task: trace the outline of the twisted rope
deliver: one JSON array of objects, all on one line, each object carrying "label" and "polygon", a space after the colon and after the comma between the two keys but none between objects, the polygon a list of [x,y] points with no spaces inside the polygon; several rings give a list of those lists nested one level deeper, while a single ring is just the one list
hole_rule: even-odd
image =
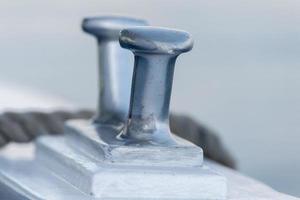
[{"label": "twisted rope", "polygon": [[63,133],[64,125],[64,121],[71,119],[87,119],[92,117],[94,113],[88,110],[82,110],[77,112],[61,111],[57,111],[49,113],[39,112],[28,112],[20,113],[10,112],[6,112],[0,115],[0,147],[1,147],[10,142],[25,143],[30,141],[40,135],[49,134],[59,134]]},{"label": "twisted rope", "polygon": [[[39,112],[26,112],[22,113],[6,112],[0,115],[0,147],[4,146],[10,142],[25,143],[30,141],[41,135],[52,134],[62,134],[64,131],[64,121],[71,119],[90,119],[95,113],[90,110],[81,110],[76,112],[64,111],[57,111],[49,113]],[[235,167],[235,163],[232,157],[225,149],[217,135],[201,124],[200,124],[189,117],[185,116],[171,114],[170,119],[170,126],[173,133],[194,143],[202,148],[206,157],[216,161],[222,164],[233,168]]]}]

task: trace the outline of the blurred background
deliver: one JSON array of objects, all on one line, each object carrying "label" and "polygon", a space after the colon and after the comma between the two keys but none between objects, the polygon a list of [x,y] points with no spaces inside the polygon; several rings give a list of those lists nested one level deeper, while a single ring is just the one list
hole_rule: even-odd
[{"label": "blurred background", "polygon": [[250,1],[236,0],[181,0],[124,0],[120,1],[104,0],[51,0],[46,1],[32,0],[22,1],[0,0],[0,80],[36,88],[42,91],[63,97],[83,107],[95,108],[97,96],[97,56],[95,40],[81,31],[80,25],[81,19],[85,16],[108,14],[119,14],[145,18],[153,25],[183,29],[194,35],[195,43],[193,51],[180,57],[176,67],[172,103],[173,111],[189,114],[217,132],[236,159],[240,171],[264,182],[276,189],[300,197],[300,43],[300,0],[254,0]]}]

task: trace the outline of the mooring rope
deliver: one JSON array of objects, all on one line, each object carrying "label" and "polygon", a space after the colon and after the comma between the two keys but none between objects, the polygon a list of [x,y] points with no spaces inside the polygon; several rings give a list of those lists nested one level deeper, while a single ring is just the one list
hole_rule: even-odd
[{"label": "mooring rope", "polygon": [[[90,119],[95,113],[90,110],[80,110],[75,112],[67,111],[57,111],[49,113],[41,112],[25,112],[21,113],[11,112],[6,112],[0,115],[0,147],[4,146],[10,142],[25,143],[30,141],[41,135],[52,134],[62,134],[64,131],[64,121],[71,119]],[[224,147],[217,136],[217,135],[201,124],[186,116],[170,114],[170,126],[173,133],[194,143],[202,148],[206,157],[216,161],[222,164],[233,168],[235,167],[235,163],[231,156]]]},{"label": "mooring rope", "polygon": [[58,134],[63,133],[64,125],[64,121],[71,119],[87,119],[92,117],[94,113],[88,110],[81,110],[77,112],[61,111],[57,111],[49,113],[41,112],[26,112],[22,113],[10,112],[6,112],[0,115],[0,147],[1,147],[10,142],[14,142],[23,143],[28,142],[40,135],[47,134]]}]

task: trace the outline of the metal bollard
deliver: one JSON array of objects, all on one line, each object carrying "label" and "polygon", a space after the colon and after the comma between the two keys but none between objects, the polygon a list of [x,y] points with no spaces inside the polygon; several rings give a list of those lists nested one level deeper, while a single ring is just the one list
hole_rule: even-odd
[{"label": "metal bollard", "polygon": [[[126,28],[121,32],[119,40],[123,47],[132,51],[135,55],[135,64],[130,66],[126,56],[130,51],[121,51],[118,43],[113,38],[117,37],[118,20],[107,20],[107,18],[85,20],[83,24],[84,30],[96,36],[98,40],[100,51],[100,83],[107,80],[100,90],[99,112],[94,124],[90,124],[90,120],[71,120],[66,123],[63,136],[45,136],[37,138],[34,159],[29,161],[0,159],[0,188],[7,190],[11,188],[19,194],[31,199],[82,199],[86,200],[103,199],[179,199],[225,199],[227,190],[226,179],[205,165],[203,161],[203,153],[202,149],[187,141],[175,136],[171,136],[169,126],[169,107],[175,61],[178,55],[191,49],[193,42],[189,34],[185,32],[176,30],[150,27],[134,27]],[[129,69],[133,69],[134,65],[132,82],[129,114],[127,118],[129,104],[124,103],[130,101],[123,98],[131,92],[121,93],[120,89],[125,85],[128,90],[130,89]],[[123,131],[116,131],[115,127],[120,127],[124,125]],[[1,183],[7,185],[8,189],[1,187]],[[116,103],[114,97],[120,97]],[[124,71],[129,74],[118,74]]]},{"label": "metal bollard", "polygon": [[100,17],[96,17],[86,18],[83,20],[82,27],[84,31],[96,37],[98,43],[99,65],[99,94],[97,114],[94,120],[94,122],[100,125],[109,125],[120,129],[126,121],[128,114],[130,95],[131,80],[133,71],[133,61],[130,52],[120,47],[118,40],[120,31],[124,28],[134,26],[142,26],[147,25],[146,21],[139,19],[126,17],[110,16],[104,16]]},{"label": "metal bollard", "polygon": [[121,135],[122,138],[128,139],[129,143],[164,145],[172,145],[177,144],[170,134],[169,121],[169,108],[174,69],[176,58],[182,53],[186,52],[192,49],[193,45],[193,41],[187,32],[170,29],[149,27],[136,27],[134,28],[127,28],[121,31],[119,40],[122,47],[132,51],[135,57],[133,78],[129,113],[129,117],[126,128]]}]

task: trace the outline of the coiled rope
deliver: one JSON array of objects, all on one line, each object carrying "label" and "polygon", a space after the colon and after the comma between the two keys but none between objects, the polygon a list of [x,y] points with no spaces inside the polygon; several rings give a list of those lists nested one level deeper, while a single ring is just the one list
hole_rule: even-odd
[{"label": "coiled rope", "polygon": [[[10,142],[25,143],[30,141],[41,135],[50,134],[62,134],[64,131],[64,121],[71,119],[90,119],[95,113],[90,110],[81,110],[76,112],[64,111],[57,111],[49,113],[41,112],[25,112],[21,113],[11,112],[6,112],[0,115],[0,147],[4,146]],[[211,131],[191,118],[186,116],[170,114],[170,126],[173,133],[194,143],[202,148],[206,157],[218,162],[229,167],[235,168],[235,162],[231,156],[224,147],[215,133]]]}]

